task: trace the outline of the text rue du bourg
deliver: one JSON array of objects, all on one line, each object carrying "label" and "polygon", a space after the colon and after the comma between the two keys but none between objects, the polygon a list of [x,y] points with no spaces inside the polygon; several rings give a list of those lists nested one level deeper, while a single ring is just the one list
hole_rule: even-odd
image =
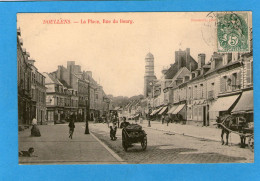
[{"label": "text rue du bourg", "polygon": [[111,23],[115,24],[119,23],[132,24],[135,22],[132,20],[119,19],[109,20],[103,19],[101,22],[100,20],[88,19],[87,20],[81,19],[80,23],[83,24],[111,24],[109,23],[113,24]]}]

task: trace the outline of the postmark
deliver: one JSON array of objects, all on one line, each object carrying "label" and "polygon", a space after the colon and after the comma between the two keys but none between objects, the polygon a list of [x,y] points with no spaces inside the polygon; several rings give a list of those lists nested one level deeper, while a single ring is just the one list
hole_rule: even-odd
[{"label": "postmark", "polygon": [[217,24],[216,19],[216,12],[209,12],[204,19],[206,20],[202,22],[201,30],[202,38],[206,44],[210,47],[214,47],[216,50],[217,45],[217,41],[215,37],[216,35]]},{"label": "postmark", "polygon": [[224,12],[220,13],[217,13],[217,48],[218,52],[249,52],[250,48],[249,39],[248,31],[249,33],[248,18],[248,13],[246,12]]}]

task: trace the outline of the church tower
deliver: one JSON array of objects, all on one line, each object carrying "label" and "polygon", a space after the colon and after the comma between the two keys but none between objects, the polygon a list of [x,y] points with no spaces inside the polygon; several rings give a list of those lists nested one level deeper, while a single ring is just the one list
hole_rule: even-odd
[{"label": "church tower", "polygon": [[153,80],[157,79],[156,78],[155,74],[154,73],[154,57],[150,52],[146,55],[145,60],[145,67],[144,84],[144,96],[145,98],[152,94]]}]

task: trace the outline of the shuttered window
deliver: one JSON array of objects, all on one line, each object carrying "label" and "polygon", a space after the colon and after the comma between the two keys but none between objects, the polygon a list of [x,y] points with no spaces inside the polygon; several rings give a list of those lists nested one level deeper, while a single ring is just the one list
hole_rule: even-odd
[{"label": "shuttered window", "polygon": [[225,92],[226,86],[226,81],[224,77],[221,77],[220,80],[220,92]]},{"label": "shuttered window", "polygon": [[252,75],[252,69],[251,65],[252,67],[251,63],[253,62],[247,62],[246,65],[246,82],[249,84],[253,83],[252,82],[252,77],[251,79]]}]

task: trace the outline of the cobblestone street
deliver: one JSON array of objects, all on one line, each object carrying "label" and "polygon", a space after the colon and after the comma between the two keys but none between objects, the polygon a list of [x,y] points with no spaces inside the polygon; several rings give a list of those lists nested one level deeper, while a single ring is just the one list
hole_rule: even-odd
[{"label": "cobblestone street", "polygon": [[39,126],[41,133],[41,137],[30,137],[30,129],[25,130],[19,133],[19,151],[24,151],[31,147],[35,148],[34,157],[19,157],[19,163],[22,164],[120,164],[120,161],[113,156],[104,146],[90,134],[84,134],[85,130],[84,123],[76,123],[76,127],[73,135],[73,139],[68,138],[68,124],[52,125],[43,125]]},{"label": "cobblestone street", "polygon": [[109,130],[106,124],[91,124],[90,127],[91,132],[118,154],[122,158],[128,163],[172,163],[250,163],[254,162],[254,154],[247,148],[243,149],[238,146],[240,145],[233,145],[225,146],[221,145],[220,141],[215,141],[187,136],[180,135],[153,129],[148,128],[144,128],[147,134],[148,138],[148,145],[146,151],[141,151],[141,144],[136,144],[126,152],[124,151],[122,146],[121,129],[118,129],[117,134],[117,141],[111,141],[109,135]]}]

